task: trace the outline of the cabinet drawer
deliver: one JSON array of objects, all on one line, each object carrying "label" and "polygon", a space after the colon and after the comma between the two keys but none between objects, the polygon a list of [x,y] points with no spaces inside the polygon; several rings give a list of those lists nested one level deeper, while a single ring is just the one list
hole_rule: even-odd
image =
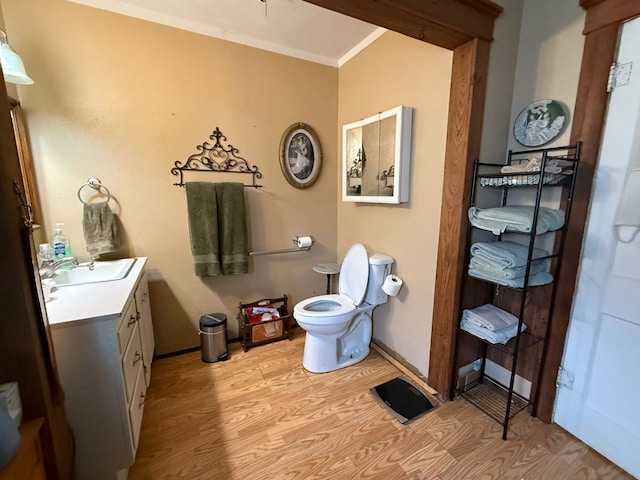
[{"label": "cabinet drawer", "polygon": [[120,320],[120,324],[118,328],[117,333],[119,348],[121,353],[124,353],[127,346],[127,344],[137,322],[137,313],[134,302],[132,300],[126,308]]},{"label": "cabinet drawer", "polygon": [[142,368],[139,368],[137,377],[133,394],[133,398],[129,407],[129,415],[131,427],[134,450],[137,450],[145,401],[146,397],[146,385],[144,373]]},{"label": "cabinet drawer", "polygon": [[126,395],[127,393],[127,405],[131,400],[139,370],[143,371],[142,350],[137,323],[133,329],[131,341],[129,343],[122,359],[122,367],[124,376]]}]

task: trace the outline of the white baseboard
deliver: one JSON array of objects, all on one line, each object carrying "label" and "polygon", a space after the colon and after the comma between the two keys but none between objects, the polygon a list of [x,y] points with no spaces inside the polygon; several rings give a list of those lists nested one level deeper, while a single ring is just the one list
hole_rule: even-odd
[{"label": "white baseboard", "polygon": [[[487,375],[504,385],[509,385],[511,373],[510,371],[490,360],[486,360],[485,373]],[[531,388],[532,386],[530,381],[518,375],[516,375],[514,382],[514,391],[521,396],[529,400],[531,393]]]}]

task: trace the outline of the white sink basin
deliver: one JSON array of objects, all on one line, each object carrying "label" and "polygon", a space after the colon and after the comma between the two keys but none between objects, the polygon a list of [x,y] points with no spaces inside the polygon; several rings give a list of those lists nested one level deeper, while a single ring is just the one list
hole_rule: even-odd
[{"label": "white sink basin", "polygon": [[126,277],[136,260],[135,258],[121,259],[123,260],[95,262],[93,270],[89,269],[88,265],[77,266],[70,270],[60,270],[52,277],[57,287],[71,286],[83,284],[114,281],[122,279]]}]

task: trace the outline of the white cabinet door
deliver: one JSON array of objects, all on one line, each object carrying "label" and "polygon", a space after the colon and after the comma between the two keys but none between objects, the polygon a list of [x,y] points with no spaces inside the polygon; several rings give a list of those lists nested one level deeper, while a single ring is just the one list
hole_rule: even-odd
[{"label": "white cabinet door", "polygon": [[148,289],[148,283],[144,273],[135,292],[135,302],[138,313],[140,340],[141,338],[145,377],[145,383],[148,388],[150,383],[151,367],[154,352],[155,344]]},{"label": "white cabinet door", "polygon": [[136,306],[134,302],[130,302],[126,308],[117,331],[118,342],[120,353],[124,354],[137,322],[137,317]]},{"label": "white cabinet door", "polygon": [[616,88],[612,93],[594,185],[571,318],[567,338],[554,415],[554,421],[633,475],[640,478],[640,411],[637,407],[640,394],[640,318],[640,234],[630,244],[618,241],[613,224],[629,170],[632,153],[640,151],[640,18],[624,25],[617,64],[634,63],[629,84]]},{"label": "white cabinet door", "polygon": [[131,427],[132,439],[134,450],[137,450],[139,439],[146,395],[146,387],[144,373],[143,369],[139,367],[132,399],[129,408],[129,415]]},{"label": "white cabinet door", "polygon": [[136,325],[128,345],[122,358],[122,367],[127,398],[127,402],[131,401],[135,384],[138,374],[138,370],[143,370],[142,355],[142,348],[138,331],[139,329],[137,325]]}]

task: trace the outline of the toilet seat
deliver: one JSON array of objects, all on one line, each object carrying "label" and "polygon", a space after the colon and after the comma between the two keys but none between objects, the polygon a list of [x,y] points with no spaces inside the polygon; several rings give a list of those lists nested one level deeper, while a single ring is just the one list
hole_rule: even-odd
[{"label": "toilet seat", "polygon": [[363,301],[366,291],[368,280],[369,259],[365,248],[362,244],[356,243],[349,249],[344,258],[340,272],[339,287],[339,294],[333,294],[311,297],[296,304],[294,308],[294,317],[303,317],[305,322],[313,324],[322,324],[340,322],[346,316],[352,313]]},{"label": "toilet seat", "polygon": [[347,296],[335,294],[312,297],[302,301],[295,305],[294,310],[294,314],[303,315],[306,321],[310,323],[321,323],[326,322],[328,318],[340,317],[356,310],[353,300]]}]

